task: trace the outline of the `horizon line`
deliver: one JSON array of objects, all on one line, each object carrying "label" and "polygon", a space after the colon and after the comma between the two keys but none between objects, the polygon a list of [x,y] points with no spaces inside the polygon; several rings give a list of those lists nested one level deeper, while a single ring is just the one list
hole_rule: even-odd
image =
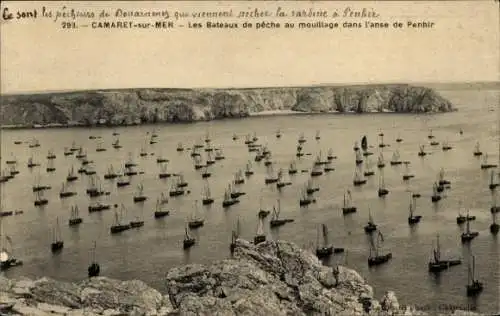
[{"label": "horizon line", "polygon": [[42,94],[59,93],[82,92],[100,91],[123,90],[159,89],[178,90],[231,90],[262,89],[285,88],[303,88],[316,87],[339,86],[364,86],[387,85],[465,85],[473,85],[484,84],[488,85],[493,84],[500,84],[500,80],[495,81],[473,81],[469,82],[457,81],[435,82],[391,82],[369,83],[326,83],[306,85],[308,84],[301,85],[261,86],[232,87],[228,86],[224,87],[133,87],[111,88],[87,88],[89,89],[82,88],[54,90],[38,90],[10,92],[5,93],[0,91],[0,96],[24,95],[29,94]]}]

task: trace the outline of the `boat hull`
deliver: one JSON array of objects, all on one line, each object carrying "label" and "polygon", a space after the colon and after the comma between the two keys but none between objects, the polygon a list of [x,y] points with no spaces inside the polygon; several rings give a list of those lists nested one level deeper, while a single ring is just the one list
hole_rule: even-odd
[{"label": "boat hull", "polygon": [[374,266],[383,264],[387,262],[391,259],[392,259],[392,253],[389,253],[384,255],[373,257],[368,258],[368,265],[370,266]]}]

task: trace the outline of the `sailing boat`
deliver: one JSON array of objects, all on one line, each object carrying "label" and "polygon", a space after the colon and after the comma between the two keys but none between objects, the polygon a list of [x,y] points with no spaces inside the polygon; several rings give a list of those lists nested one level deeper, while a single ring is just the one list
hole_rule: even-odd
[{"label": "sailing boat", "polygon": [[364,178],[363,173],[360,167],[358,166],[355,171],[353,182],[354,187],[355,186],[359,186],[363,185],[367,183],[367,180]]},{"label": "sailing boat", "polygon": [[77,195],[77,192],[74,192],[67,190],[66,185],[67,184],[63,182],[62,185],[59,195],[61,199],[72,196]]},{"label": "sailing boat", "polygon": [[262,190],[261,193],[259,204],[259,208],[258,217],[259,219],[263,219],[267,217],[270,213],[270,211],[264,209],[263,206],[263,201]]},{"label": "sailing boat", "polygon": [[364,231],[367,233],[371,233],[376,230],[377,230],[377,226],[374,222],[374,221],[372,217],[371,211],[369,208],[369,219],[367,225],[364,226]]},{"label": "sailing boat", "polygon": [[385,167],[385,163],[384,159],[383,154],[384,153],[380,152],[378,157],[377,166],[380,170],[381,169]]},{"label": "sailing boat", "polygon": [[413,225],[419,223],[422,217],[421,215],[414,215],[414,214],[416,207],[416,198],[412,196],[412,199],[409,206],[409,210],[408,223],[409,225]]},{"label": "sailing boat", "polygon": [[301,144],[305,143],[306,141],[305,137],[303,133],[301,133],[298,139],[298,143]]},{"label": "sailing boat", "polygon": [[188,182],[186,181],[185,180],[184,176],[181,172],[178,176],[178,178],[177,187],[182,188],[186,187],[188,186]]},{"label": "sailing boat", "polygon": [[364,176],[367,177],[372,176],[376,173],[373,171],[371,159],[367,158],[366,163],[365,171],[364,172]]},{"label": "sailing boat", "polygon": [[123,217],[123,212],[125,208],[123,204],[121,206],[120,213],[118,213],[115,209],[115,220],[114,224],[110,227],[110,230],[111,234],[115,234],[120,233],[131,228],[130,224],[125,224],[122,219]]},{"label": "sailing boat", "polygon": [[428,139],[432,139],[436,137],[433,135],[432,129],[429,130]]},{"label": "sailing boat", "polygon": [[403,140],[401,137],[399,133],[398,132],[398,137],[396,138],[396,142],[399,143],[401,143]]},{"label": "sailing boat", "polygon": [[327,153],[327,160],[332,160],[337,159],[337,156],[335,156],[332,148],[329,148],[328,152]]},{"label": "sailing boat", "polygon": [[176,149],[177,152],[182,152],[184,151],[184,147],[182,143],[180,142],[179,142]]},{"label": "sailing boat", "polygon": [[7,165],[12,164],[17,164],[17,160],[12,152],[11,155],[12,158],[5,161],[5,162]]},{"label": "sailing boat", "polygon": [[81,224],[83,221],[81,217],[79,217],[79,210],[77,205],[71,207],[71,215],[69,221],[69,226],[73,226]]},{"label": "sailing boat", "polygon": [[256,235],[254,236],[254,240],[253,240],[255,245],[266,241],[266,236],[264,230],[263,219],[261,218],[259,218],[259,220]]},{"label": "sailing boat", "polygon": [[423,157],[427,155],[427,152],[425,152],[425,148],[424,145],[420,145],[419,151],[418,154],[419,157]]},{"label": "sailing boat", "polygon": [[120,175],[117,181],[117,187],[124,187],[130,185],[130,177],[125,177],[125,175]]},{"label": "sailing boat", "polygon": [[461,264],[461,260],[460,259],[450,260],[442,260],[441,258],[440,245],[439,238],[439,234],[437,234],[436,248],[433,251],[433,257],[429,263],[428,264],[428,271],[431,272],[438,273],[449,268],[449,267],[454,266]]},{"label": "sailing boat", "polygon": [[167,170],[167,163],[163,163],[160,165],[160,169],[159,178],[162,179],[163,179],[171,177],[171,172],[170,174]]},{"label": "sailing boat", "polygon": [[171,187],[169,191],[169,196],[172,197],[177,196],[184,195],[185,192],[183,188],[179,186],[179,178],[177,178],[177,180],[173,182],[172,181]]},{"label": "sailing boat", "polygon": [[276,138],[281,138],[282,134],[280,129],[279,128],[276,132]]},{"label": "sailing boat", "polygon": [[492,170],[490,174],[490,178],[489,189],[491,190],[495,190],[496,187],[500,185],[500,183],[499,182],[495,182],[495,171]]},{"label": "sailing boat", "polygon": [[401,165],[402,163],[402,161],[400,159],[400,155],[398,150],[396,150],[393,154],[392,158],[390,162],[391,165]]},{"label": "sailing boat", "polygon": [[163,157],[162,156],[161,152],[158,156],[157,154],[157,157],[156,162],[160,164],[161,163],[168,163],[169,161],[170,160]]},{"label": "sailing boat", "polygon": [[440,169],[438,185],[441,186],[446,186],[451,184],[451,182],[450,181],[445,179],[445,173],[444,168],[442,168]]},{"label": "sailing boat", "polygon": [[119,138],[115,138],[117,139],[112,143],[112,145],[114,149],[119,149],[123,147],[120,145]]},{"label": "sailing boat", "polygon": [[392,260],[392,254],[393,253],[389,252],[385,254],[380,254],[380,250],[381,244],[384,240],[383,235],[379,232],[378,232],[376,241],[374,241],[374,237],[372,236],[371,235],[370,242],[370,254],[368,260],[368,265],[370,266],[379,265],[388,262],[391,258]]},{"label": "sailing boat", "polygon": [[[461,234],[461,237],[462,243],[467,243],[479,235],[479,232],[475,232],[470,230],[470,220],[467,219],[466,221],[466,231]],[[467,218],[469,217],[469,211],[467,211]]]},{"label": "sailing boat", "polygon": [[359,145],[358,141],[355,141],[354,144],[353,149],[354,151],[358,151],[359,149]]},{"label": "sailing boat", "polygon": [[232,186],[230,183],[229,188],[231,192],[230,194],[231,198],[235,199],[241,196],[246,194],[246,193],[241,191],[236,188],[236,185],[234,185],[234,181]]},{"label": "sailing boat", "polygon": [[237,198],[233,198],[231,195],[231,191],[232,191],[231,185],[228,185],[228,187],[225,192],[224,194],[224,198],[222,203],[222,207],[225,208],[229,207],[240,202]]},{"label": "sailing boat", "polygon": [[[9,175],[7,175],[7,178],[11,178],[20,173],[16,168],[16,164],[12,164],[14,165],[11,165]],[[54,170],[52,171],[55,171],[55,167]]]},{"label": "sailing boat", "polygon": [[235,174],[234,177],[234,181],[233,181],[235,185],[237,185],[245,183],[245,179],[244,179],[242,170],[238,170]]},{"label": "sailing boat", "polygon": [[488,154],[484,154],[483,159],[483,161],[481,165],[481,169],[485,169],[496,168],[497,166],[496,164],[492,164],[488,162]]},{"label": "sailing boat", "polygon": [[312,203],[312,201],[308,194],[307,193],[307,186],[301,193],[301,197],[299,201],[299,206],[306,206]]},{"label": "sailing boat", "polygon": [[231,254],[235,252],[234,251],[236,247],[236,240],[239,238],[240,234],[240,220],[238,217],[236,225],[236,229],[231,231],[231,239],[230,250]]},{"label": "sailing boat", "polygon": [[278,180],[277,176],[274,175],[274,170],[272,166],[273,165],[269,166],[268,165],[267,171],[267,175],[265,179],[265,184],[269,184],[276,183]]},{"label": "sailing boat", "polygon": [[297,169],[295,160],[294,162],[293,160],[290,164],[288,171],[288,173],[289,175],[296,174],[298,170]]},{"label": "sailing boat", "polygon": [[134,203],[141,202],[147,200],[147,196],[145,196],[143,192],[144,190],[143,185],[142,183],[137,186],[137,191],[133,198]]},{"label": "sailing boat", "polygon": [[64,147],[64,156],[69,156],[74,154],[74,152],[69,149],[67,148],[69,147]]},{"label": "sailing boat", "polygon": [[196,239],[195,238],[190,236],[189,231],[190,230],[189,227],[185,227],[185,234],[183,242],[183,249],[188,249],[194,245],[195,245],[196,241]]},{"label": "sailing boat", "polygon": [[436,183],[434,183],[433,188],[433,193],[431,197],[431,201],[435,203],[441,200],[442,198],[439,192],[438,191],[438,184]]},{"label": "sailing boat", "polygon": [[194,162],[194,169],[197,170],[204,168],[207,165],[203,163],[201,156],[195,156],[194,158],[193,156]]},{"label": "sailing boat", "polygon": [[214,158],[216,161],[225,159],[225,157],[223,153],[223,150],[221,148],[217,148],[215,151],[215,156]]},{"label": "sailing boat", "polygon": [[128,154],[128,159],[125,163],[124,167],[127,168],[136,167],[137,165],[133,160],[132,154],[130,151]]},{"label": "sailing boat", "polygon": [[276,184],[278,189],[280,189],[284,187],[292,184],[291,182],[287,181],[286,182],[285,175],[283,169],[280,169],[278,172],[278,180]]},{"label": "sailing boat", "polygon": [[294,220],[292,219],[280,219],[279,217],[281,210],[281,203],[279,198],[277,201],[278,207],[273,207],[273,211],[272,218],[270,221],[270,227],[272,228],[282,226],[290,222],[294,222]]},{"label": "sailing boat", "polygon": [[78,150],[77,154],[74,156],[78,159],[85,159],[87,156],[86,152],[81,146]]},{"label": "sailing boat", "polygon": [[468,296],[475,296],[482,292],[483,288],[484,287],[482,282],[481,282],[475,278],[475,256],[472,255],[472,260],[469,260],[468,267],[468,283],[466,287],[467,295]]},{"label": "sailing boat", "polygon": [[344,193],[344,197],[342,210],[344,215],[352,213],[354,213],[358,210],[357,209],[356,207],[352,205],[352,200],[351,191],[349,190],[348,189],[346,193]]},{"label": "sailing boat", "polygon": [[492,212],[492,224],[490,226],[490,232],[495,235],[498,233],[500,226],[497,222],[496,219],[496,213],[498,212]]},{"label": "sailing boat", "polygon": [[91,251],[91,263],[88,268],[88,277],[95,277],[99,276],[100,272],[100,267],[96,260],[96,241],[93,242],[93,247]]},{"label": "sailing boat", "polygon": [[30,168],[36,167],[40,166],[40,164],[35,162],[34,161],[32,157],[30,157],[29,159],[28,157],[27,167]]},{"label": "sailing boat", "polygon": [[43,191],[37,191],[36,193],[36,197],[34,203],[35,206],[40,206],[48,204],[48,199],[44,198],[43,195]]},{"label": "sailing boat", "polygon": [[382,133],[380,134],[379,135],[380,139],[379,148],[383,148],[387,146],[384,142],[384,134]]},{"label": "sailing boat", "polygon": [[53,230],[53,240],[51,244],[51,250],[53,253],[58,252],[62,250],[64,246],[64,243],[62,239],[59,224],[59,220],[60,219],[56,218],[56,226]]},{"label": "sailing boat", "polygon": [[363,157],[360,151],[356,151],[355,156],[355,164],[358,165],[359,165],[363,163]]},{"label": "sailing boat", "polygon": [[162,218],[168,215],[169,215],[170,211],[162,209],[162,204],[160,201],[160,199],[157,199],[156,204],[156,208],[154,214],[154,218]]},{"label": "sailing boat", "polygon": [[142,145],[141,148],[139,155],[141,157],[146,157],[148,154],[146,150],[145,145]]},{"label": "sailing boat", "polygon": [[307,181],[306,186],[306,192],[309,196],[310,195],[320,190],[320,188],[314,184],[314,180],[311,178]]},{"label": "sailing boat", "polygon": [[453,147],[449,144],[448,140],[445,140],[442,145],[442,150],[444,151],[448,151],[452,149]]},{"label": "sailing boat", "polygon": [[203,194],[202,200],[202,204],[205,205],[209,205],[213,203],[214,201],[214,200],[211,196],[211,192],[208,181],[206,181],[206,182]]},{"label": "sailing boat", "polygon": [[74,171],[74,167],[72,166],[69,171],[67,176],[66,179],[67,182],[72,182],[78,179],[78,177],[75,173]]},{"label": "sailing boat", "polygon": [[320,259],[329,257],[332,253],[339,253],[344,252],[344,248],[334,248],[333,245],[329,244],[328,237],[328,230],[326,225],[322,223],[322,232],[323,242],[320,246],[319,235],[320,235],[319,228],[318,226],[318,230],[317,237],[316,256]]},{"label": "sailing boat", "polygon": [[412,179],[410,178],[414,178],[414,175],[410,172],[409,163],[407,162],[405,162],[405,173],[403,175],[403,180],[406,181]]},{"label": "sailing boat", "polygon": [[107,150],[107,149],[102,146],[102,142],[99,142],[97,143],[96,152],[103,152]]},{"label": "sailing boat", "polygon": [[480,150],[480,146],[479,142],[476,142],[475,149],[473,153],[474,156],[479,156],[483,155],[482,151]]},{"label": "sailing boat", "polygon": [[118,177],[118,175],[116,174],[112,165],[110,165],[107,170],[107,171],[104,175],[104,179],[114,179]]},{"label": "sailing boat", "polygon": [[36,182],[33,186],[32,188],[33,192],[41,191],[46,190],[52,189],[51,188],[51,186],[43,185],[39,182],[41,182],[41,177],[39,174],[36,178]]},{"label": "sailing boat", "polygon": [[0,216],[0,270],[2,271],[7,270],[12,267],[18,266],[23,264],[24,263],[20,260],[15,258],[13,254],[12,240],[9,236],[5,236],[5,240],[9,241],[10,247],[10,252],[8,251],[4,245],[3,225],[3,221]]},{"label": "sailing boat", "polygon": [[251,161],[249,160],[246,165],[245,176],[249,177],[250,176],[254,174],[254,172],[253,172],[251,167],[252,165],[251,166]]},{"label": "sailing boat", "polygon": [[50,159],[47,162],[46,172],[54,172],[56,169],[54,165],[54,160]]},{"label": "sailing boat", "polygon": [[316,140],[320,140],[321,139],[320,132],[318,129],[316,132],[315,138]]},{"label": "sailing boat", "polygon": [[204,226],[204,219],[200,218],[198,215],[198,202],[197,199],[194,203],[195,208],[193,213],[192,213],[190,221],[189,220],[188,225],[190,229],[195,229]]},{"label": "sailing boat", "polygon": [[141,210],[141,216],[135,216],[135,219],[129,222],[130,226],[130,228],[139,228],[143,226],[144,226],[144,222],[142,214],[142,207]]}]

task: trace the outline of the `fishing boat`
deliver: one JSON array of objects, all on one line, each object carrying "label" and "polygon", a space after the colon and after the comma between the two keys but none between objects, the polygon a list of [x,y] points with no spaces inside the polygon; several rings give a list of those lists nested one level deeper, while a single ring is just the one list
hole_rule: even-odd
[{"label": "fishing boat", "polygon": [[66,186],[66,183],[63,182],[60,191],[59,196],[61,199],[74,196],[77,195],[77,192],[69,191]]},{"label": "fishing boat", "polygon": [[236,223],[236,227],[231,233],[231,239],[230,250],[231,254],[233,254],[235,250],[236,246],[236,241],[239,237],[241,228],[240,227],[240,219],[238,218]]},{"label": "fishing boat", "polygon": [[198,200],[194,201],[194,210],[188,223],[188,227],[191,229],[195,229],[204,226],[204,219],[199,216],[198,213]]},{"label": "fishing boat", "polygon": [[186,193],[182,187],[179,187],[179,179],[177,178],[178,179],[174,182],[172,182],[171,187],[169,192],[169,196],[172,197],[183,195]]},{"label": "fishing boat", "polygon": [[437,238],[436,245],[435,249],[433,251],[433,255],[431,260],[429,261],[428,266],[428,270],[429,272],[438,273],[449,268],[449,267],[458,265],[462,264],[460,259],[450,260],[442,260],[441,257],[440,245],[439,238],[439,234],[437,234]]},{"label": "fishing boat", "polygon": [[299,200],[299,206],[306,206],[312,203],[312,200],[307,193],[307,189],[305,188],[306,189],[302,190],[300,199]]},{"label": "fishing boat", "polygon": [[177,187],[182,188],[184,188],[188,186],[188,182],[186,181],[185,180],[184,176],[181,172],[179,175],[178,173],[177,181],[178,179],[177,183]]},{"label": "fishing boat", "polygon": [[344,252],[344,248],[336,248],[332,245],[329,243],[328,236],[328,230],[326,225],[322,223],[321,227],[322,233],[322,243],[320,243],[320,230],[318,226],[317,236],[316,251],[316,256],[320,259],[326,258],[330,257],[333,253],[339,253]]},{"label": "fishing boat", "polygon": [[46,157],[48,160],[52,160],[56,159],[56,156],[53,150],[51,148],[50,151],[49,149]]},{"label": "fishing boat", "polygon": [[269,184],[276,183],[278,181],[278,177],[274,174],[274,170],[272,166],[268,166],[270,167],[267,167],[267,175],[265,179],[265,184]]},{"label": "fishing boat", "polygon": [[273,207],[272,219],[270,221],[270,227],[273,228],[285,225],[287,223],[294,222],[294,220],[292,219],[281,219],[279,218],[281,210],[281,203],[279,198],[277,201],[277,208],[275,207]]},{"label": "fishing boat", "polygon": [[495,182],[495,171],[492,170],[490,174],[490,178],[489,189],[493,191],[494,190],[500,185],[500,183],[499,182]]},{"label": "fishing boat", "polygon": [[225,158],[222,148],[217,148],[215,151],[215,155],[214,159],[217,161],[222,160],[226,159]]},{"label": "fishing boat", "polygon": [[467,297],[468,296],[476,296],[482,292],[484,287],[482,282],[476,279],[475,274],[475,256],[471,255],[471,260],[469,260],[468,267],[468,282],[466,286]]},{"label": "fishing boat", "polygon": [[321,139],[320,132],[319,130],[316,131],[315,140],[320,140]]},{"label": "fishing boat", "polygon": [[363,162],[363,157],[361,152],[360,151],[356,151],[355,156],[355,164],[358,165],[362,164]]},{"label": "fishing boat", "polygon": [[498,192],[494,191],[492,193],[492,203],[490,208],[490,212],[493,214],[500,212],[500,205],[497,205],[497,193]]},{"label": "fishing boat", "polygon": [[327,161],[327,163],[325,165],[323,170],[325,171],[323,172],[330,172],[335,170],[335,169],[332,165],[331,161]]},{"label": "fishing boat", "polygon": [[499,232],[500,226],[497,222],[496,217],[496,213],[493,213],[492,216],[492,224],[490,226],[490,232],[494,235],[495,235]]},{"label": "fishing boat", "polygon": [[429,131],[428,138],[429,139],[434,139],[435,137],[433,134],[433,132],[431,128]]},{"label": "fishing boat", "polygon": [[383,148],[387,146],[384,142],[384,137],[383,133],[378,136],[380,137],[379,144],[379,148]]},{"label": "fishing boat", "polygon": [[427,151],[426,153],[424,145],[420,145],[419,151],[418,154],[419,157],[423,157],[427,155]]},{"label": "fishing boat", "polygon": [[104,175],[104,179],[114,179],[118,177],[118,175],[114,170],[113,165],[110,165],[107,170],[105,174]]},{"label": "fishing boat", "polygon": [[380,170],[381,169],[385,167],[385,163],[383,155],[382,151],[381,153],[380,151],[377,162],[377,166]]},{"label": "fishing boat", "polygon": [[294,161],[293,160],[290,164],[289,168],[288,169],[288,173],[289,175],[296,174],[298,170],[297,169],[296,162]]},{"label": "fishing boat", "polygon": [[206,160],[206,165],[210,166],[211,165],[215,164],[216,160],[212,157],[212,153],[210,150],[208,153],[207,151],[206,157],[207,155]]},{"label": "fishing boat", "polygon": [[202,138],[198,139],[193,145],[193,148],[198,149],[200,149],[204,147],[203,141],[200,139]]},{"label": "fishing boat", "polygon": [[374,237],[375,236],[371,236],[370,241],[370,253],[368,259],[368,265],[370,266],[374,266],[383,264],[387,262],[391,259],[392,259],[392,253],[390,252],[383,254],[380,253],[381,244],[382,244],[384,240],[383,236],[381,232],[378,232],[375,242]]},{"label": "fishing boat", "polygon": [[193,156],[194,165],[194,169],[197,170],[204,168],[207,165],[203,163],[201,156],[195,156],[194,158]]},{"label": "fishing boat", "polygon": [[264,155],[264,164],[266,167],[271,166],[272,166],[273,163],[271,159],[272,159],[272,154],[267,154],[269,155]]},{"label": "fishing boat", "polygon": [[105,204],[99,201],[94,201],[96,202],[92,202],[88,207],[88,211],[89,213],[98,212],[105,210],[109,210],[111,208],[109,204]]},{"label": "fishing boat", "polygon": [[245,172],[245,176],[249,177],[250,176],[254,174],[254,171],[252,169],[251,161],[249,160],[246,165]]},{"label": "fishing boat", "polygon": [[401,165],[402,163],[402,161],[400,159],[400,155],[398,150],[396,150],[393,154],[392,158],[390,162],[391,165]]},{"label": "fishing boat", "polygon": [[419,223],[422,217],[421,215],[416,215],[414,214],[416,209],[416,198],[412,197],[411,200],[409,207],[409,211],[408,222],[409,225],[413,225]]},{"label": "fishing boat", "polygon": [[88,267],[88,277],[90,278],[99,276],[100,272],[100,266],[97,261],[96,258],[96,241],[93,242],[93,247],[91,251],[91,262],[89,266]]},{"label": "fishing boat", "polygon": [[135,167],[126,167],[124,171],[124,175],[130,177],[138,174],[138,172],[133,168]]},{"label": "fishing boat", "polygon": [[413,175],[410,171],[410,168],[408,163],[405,163],[405,171],[402,178],[403,178],[404,181],[407,181],[415,177],[414,174]]},{"label": "fishing boat", "polygon": [[280,168],[278,172],[278,180],[276,183],[277,188],[280,189],[286,186],[288,186],[292,184],[290,181],[286,181],[285,176],[283,169]]},{"label": "fishing boat", "polygon": [[439,144],[439,142],[435,140],[431,140],[430,142],[430,146],[438,146]]},{"label": "fishing boat", "polygon": [[300,157],[299,158],[305,155],[304,154],[302,151],[302,147],[299,148],[297,148],[296,155],[296,157]]},{"label": "fishing boat", "polygon": [[211,177],[212,173],[209,170],[207,165],[202,172],[201,175],[203,179],[205,179]]},{"label": "fishing boat", "polygon": [[440,169],[438,185],[441,186],[447,186],[451,184],[451,182],[445,178],[445,172],[444,168],[442,168]]},{"label": "fishing boat", "polygon": [[454,148],[449,144],[448,140],[447,140],[443,142],[442,146],[442,150],[444,151],[448,151]]},{"label": "fishing boat", "polygon": [[231,197],[231,186],[230,184],[224,193],[224,198],[222,201],[222,207],[225,208],[229,207],[240,202],[238,199]]},{"label": "fishing boat", "polygon": [[80,150],[82,148],[78,146],[77,146],[75,141],[73,141],[71,147],[70,146],[70,151],[75,152]]},{"label": "fishing boat", "polygon": [[371,212],[370,208],[369,211],[369,219],[367,225],[364,226],[364,231],[367,233],[371,233],[376,230],[377,230],[377,226],[374,222]]},{"label": "fishing boat", "polygon": [[144,226],[144,221],[142,216],[135,216],[134,220],[132,220],[129,222],[130,228],[139,228]]},{"label": "fishing boat", "polygon": [[234,178],[233,183],[236,185],[244,184],[245,182],[244,175],[243,177],[243,172],[242,170],[238,170],[234,175]]},{"label": "fishing boat", "polygon": [[177,152],[182,152],[184,151],[184,147],[182,143],[180,142],[179,142],[176,149]]},{"label": "fishing boat", "polygon": [[107,149],[102,146],[102,142],[98,142],[96,148],[96,152],[103,152],[107,150]]},{"label": "fishing boat", "polygon": [[237,189],[237,187],[233,180],[232,186],[230,183],[229,188],[231,193],[230,194],[231,198],[235,199],[240,197],[241,196],[246,194],[246,193],[241,191]]},{"label": "fishing boat", "polygon": [[301,133],[298,139],[298,143],[301,144],[305,143],[306,141],[305,137],[303,133]]},{"label": "fishing boat", "polygon": [[39,174],[36,178],[36,182],[35,183],[32,187],[32,191],[35,192],[46,190],[52,189],[51,188],[51,186],[46,185],[42,185],[41,182],[41,177]]},{"label": "fishing boat", "polygon": [[140,157],[144,157],[148,156],[148,154],[146,150],[145,145],[142,145],[140,151],[139,155]]},{"label": "fishing boat", "polygon": [[259,207],[258,218],[263,219],[267,217],[270,213],[270,211],[269,210],[265,210],[263,206],[263,200],[262,191],[261,189],[261,194],[259,202]]},{"label": "fishing boat", "polygon": [[67,182],[72,182],[77,180],[78,178],[79,177],[75,174],[74,169],[74,167],[72,166],[69,171],[67,176],[66,179]]},{"label": "fishing boat", "polygon": [[48,160],[47,163],[46,172],[54,172],[56,169],[54,165],[54,160]]},{"label": "fishing boat", "polygon": [[183,241],[183,249],[188,249],[195,245],[196,243],[196,239],[190,235],[188,227],[185,227],[185,235]]},{"label": "fishing boat", "polygon": [[[11,237],[3,234],[3,221],[0,216],[0,270],[3,271],[7,270],[13,267],[22,265],[23,261],[19,259],[15,258]],[[9,244],[9,249],[4,245],[6,240]]]},{"label": "fishing boat", "polygon": [[157,156],[156,162],[159,164],[168,163],[169,161],[169,159],[162,157],[161,153],[158,155]]},{"label": "fishing boat", "polygon": [[475,156],[479,156],[483,155],[482,151],[480,150],[480,146],[479,142],[476,142],[475,148],[473,154]]},{"label": "fishing boat", "polygon": [[266,241],[266,235],[264,231],[264,227],[263,220],[262,218],[259,218],[256,235],[255,234],[253,241],[255,246],[256,245]]},{"label": "fishing boat", "polygon": [[88,165],[85,169],[85,172],[83,172],[87,175],[95,175],[96,173],[96,172],[93,166],[92,165]]},{"label": "fishing boat", "polygon": [[121,206],[120,212],[115,211],[115,220],[113,224],[110,228],[110,233],[113,234],[117,234],[127,230],[131,229],[131,227],[129,223],[124,223],[123,220],[123,213],[125,208],[123,204]]},{"label": "fishing boat", "polygon": [[36,194],[36,197],[34,202],[34,206],[40,206],[47,205],[48,203],[48,199],[44,198],[43,195],[43,191],[38,191],[34,194]]},{"label": "fishing boat", "polygon": [[120,175],[117,181],[117,187],[124,187],[130,185],[130,176],[126,177],[125,175]]},{"label": "fishing boat", "polygon": [[77,152],[75,156],[78,159],[83,159],[87,157],[86,151],[81,147],[80,147]]},{"label": "fishing boat", "polygon": [[79,215],[79,210],[77,205],[71,207],[71,213],[70,218],[68,221],[69,226],[73,226],[81,224],[83,221],[83,220]]},{"label": "fishing boat", "polygon": [[[471,241],[472,239],[476,238],[479,234],[479,232],[471,231],[470,228],[470,220],[466,220],[466,231],[461,234],[461,237],[462,243],[467,243]],[[467,216],[468,218],[468,214],[467,212]]]},{"label": "fishing boat", "polygon": [[319,191],[320,189],[315,183],[314,179],[311,178],[307,181],[306,186],[306,192],[309,196],[310,195],[314,193]]},{"label": "fishing boat", "polygon": [[332,148],[329,148],[328,152],[327,153],[327,160],[332,160],[337,159],[337,156],[335,156]]},{"label": "fishing boat", "polygon": [[56,225],[53,229],[53,236],[51,246],[51,251],[54,253],[58,252],[62,250],[64,246],[64,242],[63,242],[60,230],[59,224],[59,220],[60,219],[56,218]]},{"label": "fishing boat", "polygon": [[434,203],[439,202],[442,198],[439,192],[438,191],[438,184],[436,183],[434,183],[433,188],[433,193],[431,197],[431,201]]},{"label": "fishing boat", "polygon": [[363,173],[360,166],[357,166],[355,172],[353,181],[353,185],[355,186],[359,186],[363,185],[367,183],[367,181],[364,177]]},{"label": "fishing boat", "polygon": [[162,163],[160,166],[160,171],[158,177],[161,179],[163,179],[171,177],[171,172],[170,174],[167,170],[168,164],[166,163]]},{"label": "fishing boat", "polygon": [[488,162],[488,154],[484,154],[483,157],[483,162],[481,164],[481,169],[485,169],[496,168],[497,166],[496,164],[492,164]]},{"label": "fishing boat", "polygon": [[214,203],[214,199],[211,196],[211,192],[208,181],[205,184],[205,185],[202,196],[202,205],[209,205],[213,203]]},{"label": "fishing boat", "polygon": [[[10,166],[10,170],[8,175],[6,175],[10,178],[11,178],[20,173],[17,169],[17,166],[18,165],[14,164]],[[55,171],[55,167],[54,170],[52,171]]]},{"label": "fishing boat", "polygon": [[28,147],[31,148],[41,147],[40,146],[40,144],[38,139],[35,138],[34,137]]},{"label": "fishing boat", "polygon": [[35,162],[34,161],[32,157],[30,157],[29,159],[28,157],[27,167],[31,169],[32,168],[40,166],[40,164]]},{"label": "fishing boat", "polygon": [[357,207],[353,206],[352,203],[352,199],[351,192],[352,191],[348,190],[344,194],[343,205],[342,209],[343,215],[348,215],[346,214],[354,213],[357,211]]},{"label": "fishing boat", "polygon": [[472,221],[476,220],[476,216],[472,215],[469,214],[469,211],[466,212],[468,213],[464,216],[461,212],[461,201],[460,203],[458,215],[456,219],[457,224],[459,224],[459,225],[467,222],[467,220]]},{"label": "fishing boat", "polygon": [[144,190],[143,185],[141,182],[137,187],[137,191],[133,198],[134,203],[146,201],[147,200],[147,196],[144,195]]}]

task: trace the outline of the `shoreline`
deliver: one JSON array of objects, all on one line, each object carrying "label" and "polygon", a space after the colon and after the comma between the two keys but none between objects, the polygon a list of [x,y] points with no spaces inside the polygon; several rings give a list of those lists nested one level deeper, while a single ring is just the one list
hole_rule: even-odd
[{"label": "shoreline", "polygon": [[79,124],[75,123],[71,124],[51,123],[44,125],[37,124],[15,125],[0,125],[0,130],[26,130],[49,129],[76,128],[115,128],[135,126],[145,126],[152,125],[154,126],[163,125],[194,124],[204,122],[217,121],[231,119],[242,119],[263,117],[284,116],[300,116],[333,115],[388,115],[392,114],[399,115],[436,115],[449,113],[459,111],[456,109],[448,112],[422,112],[418,113],[408,112],[384,111],[361,112],[361,113],[352,111],[342,112],[337,111],[319,112],[304,112],[289,110],[272,110],[250,113],[246,116],[234,117],[227,117],[211,119],[203,119],[190,121],[176,122],[163,121],[153,122],[122,124]]}]

